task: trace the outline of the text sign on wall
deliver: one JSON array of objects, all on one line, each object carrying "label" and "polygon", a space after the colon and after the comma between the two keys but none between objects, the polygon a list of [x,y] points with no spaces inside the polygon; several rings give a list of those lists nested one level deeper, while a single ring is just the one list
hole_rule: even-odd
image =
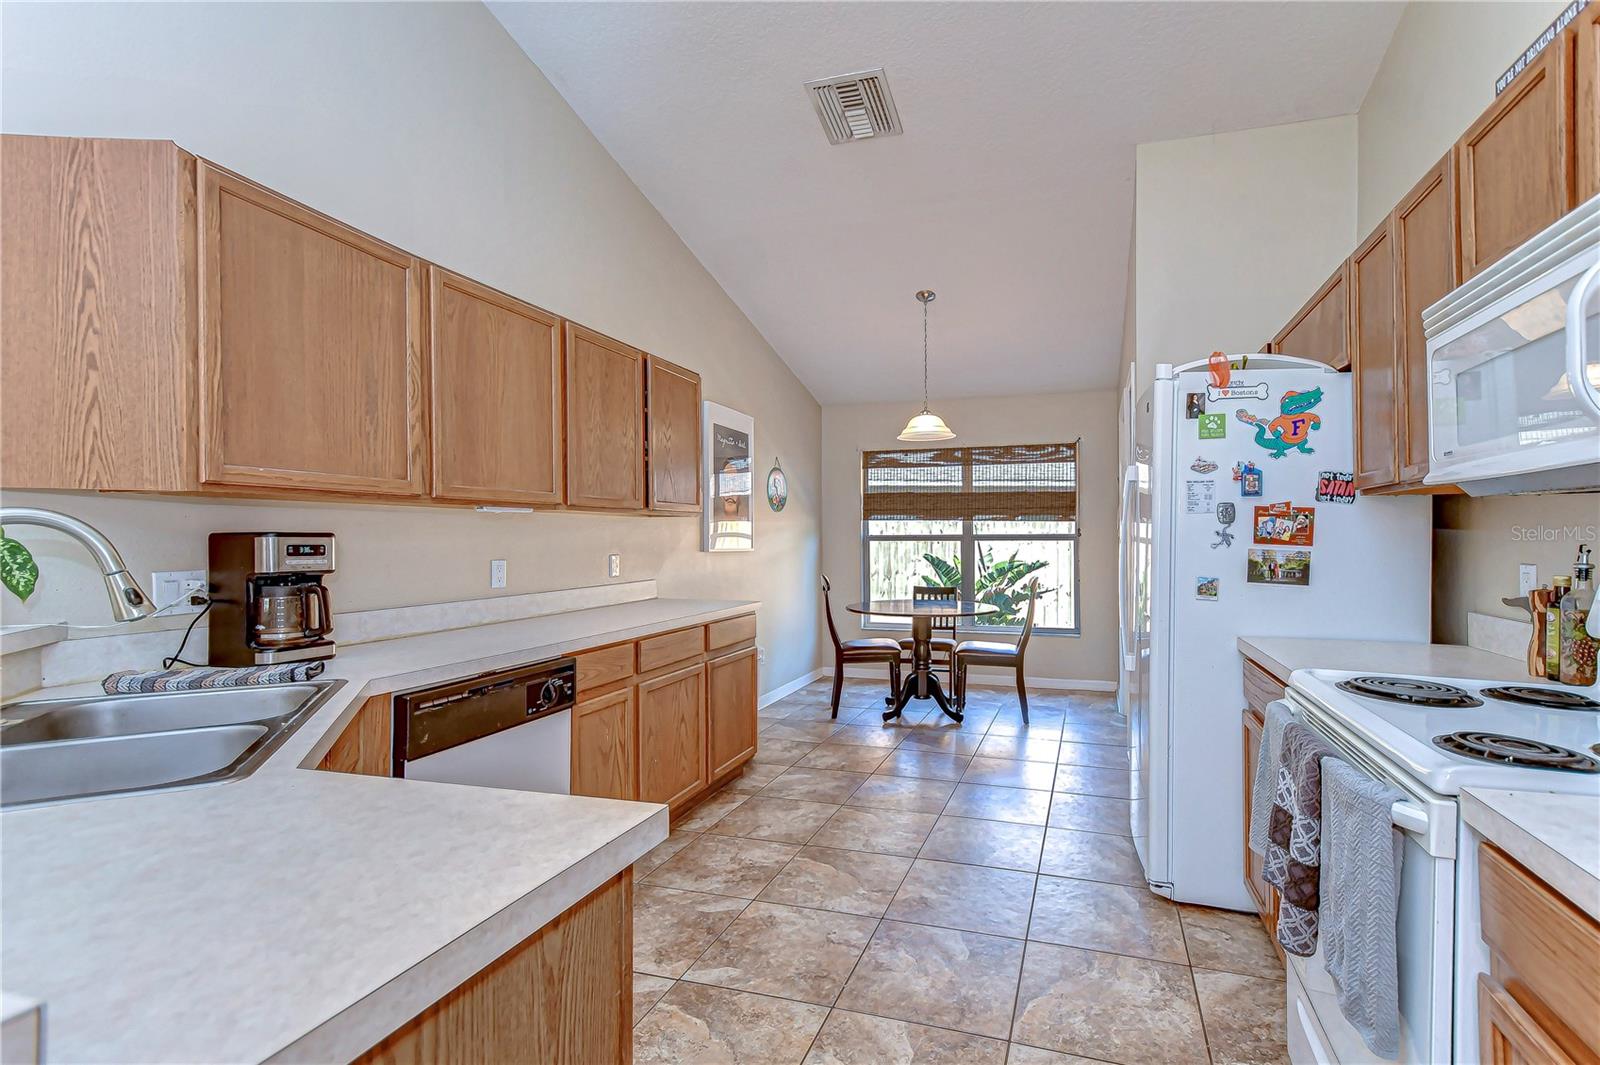
[{"label": "text sign on wall", "polygon": [[1588,4],[1589,0],[1573,0],[1558,16],[1496,81],[1494,94],[1497,96],[1531,63],[1536,59],[1549,44],[1553,42]]}]

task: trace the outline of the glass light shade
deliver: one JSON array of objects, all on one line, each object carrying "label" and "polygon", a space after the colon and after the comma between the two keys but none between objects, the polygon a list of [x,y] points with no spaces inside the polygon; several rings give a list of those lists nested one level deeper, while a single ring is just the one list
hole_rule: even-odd
[{"label": "glass light shade", "polygon": [[910,420],[903,431],[898,435],[897,439],[908,442],[939,441],[953,439],[956,434],[949,428],[941,417],[925,409]]}]

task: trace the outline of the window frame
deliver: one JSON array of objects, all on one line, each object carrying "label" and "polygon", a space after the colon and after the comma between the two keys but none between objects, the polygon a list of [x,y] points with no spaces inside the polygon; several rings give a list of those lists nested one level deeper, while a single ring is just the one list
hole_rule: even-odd
[{"label": "window frame", "polygon": [[[871,600],[871,550],[873,542],[953,543],[957,545],[963,584],[959,594],[964,599],[973,599],[978,545],[995,542],[1073,541],[1071,588],[1075,624],[1071,627],[1047,627],[1035,621],[1033,635],[1077,638],[1082,636],[1081,587],[1081,479],[1078,494],[1078,513],[1073,517],[1071,533],[975,533],[972,519],[962,519],[960,533],[871,534],[868,520],[860,521],[860,596],[863,603]],[[969,617],[957,621],[957,633],[978,637],[987,634],[1020,634],[1022,626],[978,625]],[[903,619],[881,621],[862,614],[859,625],[863,631],[910,632],[910,621]],[[971,489],[973,466],[963,466],[963,488]],[[1082,466],[1074,456],[1075,471]],[[864,453],[858,452],[858,467]]]}]

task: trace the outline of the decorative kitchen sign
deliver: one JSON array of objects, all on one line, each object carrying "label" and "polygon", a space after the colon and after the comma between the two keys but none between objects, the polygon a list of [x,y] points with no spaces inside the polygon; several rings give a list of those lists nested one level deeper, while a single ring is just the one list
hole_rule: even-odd
[{"label": "decorative kitchen sign", "polygon": [[1236,410],[1236,418],[1241,422],[1255,427],[1255,443],[1269,451],[1271,458],[1278,459],[1291,450],[1311,455],[1315,450],[1307,445],[1310,432],[1320,429],[1321,417],[1310,412],[1324,398],[1321,388],[1314,388],[1304,392],[1287,391],[1280,401],[1280,414],[1269,422],[1243,409]]},{"label": "decorative kitchen sign", "polygon": [[1256,544],[1308,547],[1313,545],[1315,513],[1312,507],[1294,507],[1289,501],[1254,508],[1253,539]]},{"label": "decorative kitchen sign", "polygon": [[1200,439],[1221,439],[1226,437],[1226,415],[1221,413],[1204,413],[1199,416],[1198,434]]},{"label": "decorative kitchen sign", "polygon": [[1200,474],[1207,474],[1214,473],[1219,468],[1217,463],[1201,456],[1197,456],[1196,460],[1191,464],[1190,469],[1194,472]]},{"label": "decorative kitchen sign", "polygon": [[1247,461],[1234,464],[1232,478],[1240,487],[1240,496],[1245,497],[1258,497],[1262,495],[1263,489],[1263,474],[1261,469],[1253,463]]},{"label": "decorative kitchen sign", "polygon": [[750,416],[707,400],[704,404],[704,424],[708,427],[703,439],[704,485],[703,550],[710,552],[747,551],[753,548],[752,478],[754,422]]},{"label": "decorative kitchen sign", "polygon": [[782,471],[780,462],[775,456],[774,465],[769,472],[766,485],[767,499],[770,509],[774,512],[781,512],[786,505],[788,494],[788,488],[786,474]]},{"label": "decorative kitchen sign", "polygon": [[1311,553],[1306,550],[1282,550],[1270,548],[1252,548],[1248,551],[1247,566],[1247,582],[1253,584],[1282,585],[1303,587],[1310,585]]},{"label": "decorative kitchen sign", "polygon": [[1195,589],[1195,599],[1202,601],[1214,602],[1218,600],[1220,583],[1219,578],[1212,576],[1201,576],[1196,578]]},{"label": "decorative kitchen sign", "polygon": [[1185,509],[1187,514],[1208,514],[1214,512],[1216,506],[1215,497],[1215,482],[1207,480],[1186,480],[1185,485]]},{"label": "decorative kitchen sign", "polygon": [[1216,533],[1217,540],[1211,545],[1213,549],[1219,547],[1231,547],[1234,540],[1233,534],[1227,530],[1236,521],[1236,505],[1231,502],[1222,502],[1217,505],[1216,512],[1216,518],[1221,527]]},{"label": "decorative kitchen sign", "polygon": [[1202,393],[1191,392],[1186,394],[1186,418],[1190,420],[1198,419],[1205,411],[1206,396]]},{"label": "decorative kitchen sign", "polygon": [[1590,0],[1573,0],[1524,51],[1509,68],[1495,80],[1495,96],[1499,95],[1551,43],[1556,40],[1582,9],[1586,7]]},{"label": "decorative kitchen sign", "polygon": [[1315,497],[1318,502],[1328,502],[1348,505],[1354,503],[1356,496],[1355,480],[1353,472],[1330,471],[1320,471]]}]

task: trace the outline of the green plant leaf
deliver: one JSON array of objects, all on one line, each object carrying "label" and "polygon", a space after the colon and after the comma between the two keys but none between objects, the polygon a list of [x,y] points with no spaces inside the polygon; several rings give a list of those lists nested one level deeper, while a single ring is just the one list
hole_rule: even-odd
[{"label": "green plant leaf", "polygon": [[37,564],[28,548],[20,542],[4,535],[3,529],[0,529],[0,582],[21,600],[26,601],[35,589],[39,573]]}]

